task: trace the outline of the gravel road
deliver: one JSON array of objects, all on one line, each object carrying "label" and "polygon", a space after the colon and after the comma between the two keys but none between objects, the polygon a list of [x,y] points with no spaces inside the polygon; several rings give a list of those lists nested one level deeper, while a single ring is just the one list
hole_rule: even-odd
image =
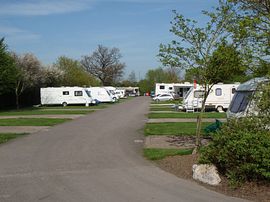
[{"label": "gravel road", "polygon": [[96,112],[74,120],[51,128],[46,131],[40,131],[0,146],[0,201],[25,202],[47,201],[64,202],[144,202],[153,201],[158,202],[205,201],[242,201],[206,189],[193,182],[180,179],[156,167],[142,157],[143,136],[142,129],[147,120],[146,116],[150,103],[150,99],[146,97],[138,97]]}]

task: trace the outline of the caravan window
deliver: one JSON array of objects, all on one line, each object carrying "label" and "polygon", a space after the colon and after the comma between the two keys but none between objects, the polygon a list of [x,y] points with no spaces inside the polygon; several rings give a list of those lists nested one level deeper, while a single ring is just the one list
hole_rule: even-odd
[{"label": "caravan window", "polygon": [[169,90],[173,90],[173,87],[169,87]]},{"label": "caravan window", "polygon": [[160,89],[165,89],[165,87],[166,86],[162,85],[161,84]]},{"label": "caravan window", "polygon": [[87,91],[85,91],[88,96],[91,97],[91,91],[85,90]]},{"label": "caravan window", "polygon": [[204,96],[204,91],[200,90],[196,91],[194,91],[194,98],[203,98]]},{"label": "caravan window", "polygon": [[235,94],[236,90],[236,88],[232,88],[232,94]]},{"label": "caravan window", "polygon": [[246,108],[249,102],[250,98],[252,94],[252,92],[250,91],[245,91],[241,92],[237,92],[232,101],[232,103],[230,109],[231,112],[236,113],[245,111]]},{"label": "caravan window", "polygon": [[69,91],[63,91],[62,94],[65,95],[69,95]]},{"label": "caravan window", "polygon": [[83,96],[83,92],[81,91],[74,91],[74,95],[77,96]]},{"label": "caravan window", "polygon": [[215,91],[215,95],[217,96],[221,96],[222,94],[222,89],[220,88],[216,88]]}]

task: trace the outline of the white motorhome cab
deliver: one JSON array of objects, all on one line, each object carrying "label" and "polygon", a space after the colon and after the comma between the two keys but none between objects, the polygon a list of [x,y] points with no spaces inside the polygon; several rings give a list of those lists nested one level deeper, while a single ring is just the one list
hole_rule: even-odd
[{"label": "white motorhome cab", "polygon": [[111,86],[105,86],[104,88],[107,90],[112,98],[113,99],[116,101],[120,100],[119,99],[119,98],[115,93],[116,88]]},{"label": "white motorhome cab", "polygon": [[97,99],[100,102],[115,102],[115,99],[112,98],[110,94],[105,88],[101,87],[91,87],[87,88],[87,90],[93,99]]},{"label": "white motorhome cab", "polygon": [[70,104],[84,104],[85,106],[89,106],[89,104],[96,104],[95,100],[91,98],[91,97],[85,89],[81,87],[50,87],[46,88],[42,88],[40,89],[41,103],[43,105],[61,105],[66,106]]},{"label": "white motorhome cab", "polygon": [[173,95],[177,95],[178,98],[183,98],[189,90],[189,89],[194,85],[188,82],[183,82],[185,83],[156,83],[155,88],[155,96],[159,95],[160,94],[168,94],[168,93]]},{"label": "white motorhome cab", "polygon": [[263,84],[268,83],[270,82],[270,79],[263,77],[259,77],[261,78],[255,78],[243,83],[238,87],[234,96],[227,112],[227,118],[236,118],[245,117],[251,115],[257,115],[258,113],[258,109],[255,104],[254,102],[254,98],[255,92],[259,90],[258,88],[259,84]]},{"label": "white motorhome cab", "polygon": [[[206,103],[206,109],[214,109],[221,112],[229,107],[231,101],[236,90],[239,85],[238,83],[234,84],[215,84],[212,88],[207,98]],[[187,111],[187,112],[197,110],[202,108],[202,105],[204,93],[204,89],[201,85],[197,85],[196,89],[192,86],[184,98],[183,103],[183,109]]]},{"label": "white motorhome cab", "polygon": [[116,89],[115,92],[116,95],[121,99],[121,98],[125,98],[125,90],[120,89]]}]

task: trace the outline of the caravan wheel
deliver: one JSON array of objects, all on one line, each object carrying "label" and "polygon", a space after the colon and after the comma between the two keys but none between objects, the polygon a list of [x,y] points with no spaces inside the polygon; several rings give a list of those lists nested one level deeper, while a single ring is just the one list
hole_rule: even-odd
[{"label": "caravan wheel", "polygon": [[65,107],[67,106],[67,102],[63,102],[62,104],[64,108]]}]

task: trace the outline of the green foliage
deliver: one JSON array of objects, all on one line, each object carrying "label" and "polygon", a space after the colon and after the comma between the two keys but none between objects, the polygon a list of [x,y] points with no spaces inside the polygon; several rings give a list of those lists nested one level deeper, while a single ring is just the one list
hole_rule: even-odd
[{"label": "green foliage", "polygon": [[[178,113],[150,113],[148,116],[148,118],[154,119],[155,118],[184,118],[189,119],[187,118],[196,119],[198,115],[198,113],[190,113],[180,112]],[[226,118],[226,113],[222,113],[212,112],[210,113],[206,112],[201,116],[204,118]],[[156,110],[150,110],[153,111],[158,111],[158,109],[157,108],[153,108]],[[160,111],[162,111],[161,109]]]},{"label": "green foliage", "polygon": [[266,180],[270,181],[270,131],[263,125],[261,123],[258,117],[251,118],[245,118],[237,120],[232,120],[222,127],[222,129],[215,134],[212,134],[213,140],[207,148],[202,149],[200,160],[201,163],[212,163],[216,165],[219,171],[230,179],[232,184],[239,183],[248,180]]},{"label": "green foliage", "polygon": [[153,91],[155,88],[155,84],[158,83],[177,83],[179,80],[177,73],[177,71],[172,68],[170,69],[166,69],[158,68],[156,69],[152,69],[147,72],[144,80],[139,81],[138,85],[140,88],[140,90],[142,93],[149,92]]},{"label": "green foliage", "polygon": [[74,60],[64,56],[60,56],[57,61],[54,65],[56,68],[62,72],[62,78],[61,85],[66,86],[94,86],[99,85],[99,82],[86,71],[84,69],[81,65],[79,61]]},{"label": "green foliage", "polygon": [[0,94],[11,92],[14,88],[15,87],[17,71],[15,65],[15,63],[13,59],[7,51],[6,45],[4,43],[4,38],[0,39]]},{"label": "green foliage", "polygon": [[192,149],[164,149],[150,148],[146,148],[148,149],[144,149],[144,155],[147,159],[152,160],[159,160],[164,158],[168,156],[183,155],[188,155],[192,153]]}]

